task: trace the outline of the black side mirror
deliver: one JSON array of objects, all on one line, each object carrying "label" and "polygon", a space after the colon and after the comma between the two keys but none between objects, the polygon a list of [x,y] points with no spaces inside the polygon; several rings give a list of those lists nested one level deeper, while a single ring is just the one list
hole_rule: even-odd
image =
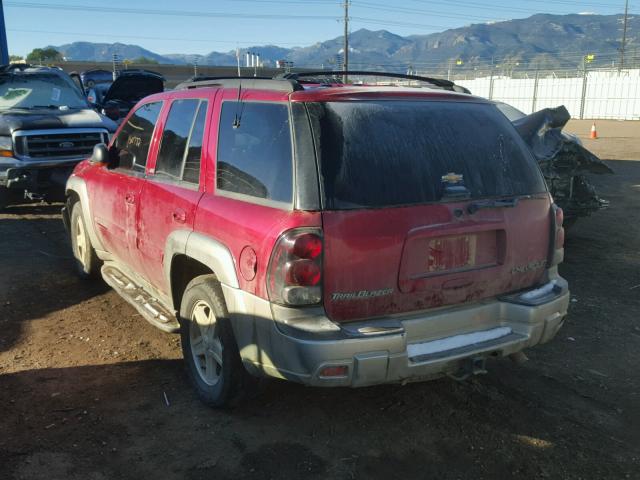
[{"label": "black side mirror", "polygon": [[103,143],[99,143],[94,146],[92,155],[89,160],[91,163],[98,164],[103,164],[108,165],[110,162],[110,158],[109,151],[107,145]]}]

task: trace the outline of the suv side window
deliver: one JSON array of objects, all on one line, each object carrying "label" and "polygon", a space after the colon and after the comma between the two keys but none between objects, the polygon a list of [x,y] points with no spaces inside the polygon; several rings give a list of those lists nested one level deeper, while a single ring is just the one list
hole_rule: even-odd
[{"label": "suv side window", "polygon": [[207,102],[196,99],[173,100],[165,125],[155,169],[155,175],[167,177],[174,180],[182,180],[192,183],[198,184],[204,125],[206,118]]},{"label": "suv side window", "polygon": [[157,120],[162,106],[162,102],[153,102],[141,106],[132,114],[115,139],[110,154],[116,156],[115,163],[115,168],[144,172],[147,160],[149,149],[155,126]]},{"label": "suv side window", "polygon": [[292,162],[292,148],[288,105],[284,103],[258,103],[229,101],[223,103],[220,121],[217,160],[217,189],[280,202],[291,203],[293,187]]}]

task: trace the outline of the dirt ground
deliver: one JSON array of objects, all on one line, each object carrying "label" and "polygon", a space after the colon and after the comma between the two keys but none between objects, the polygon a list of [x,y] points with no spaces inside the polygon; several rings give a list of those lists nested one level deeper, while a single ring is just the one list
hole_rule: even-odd
[{"label": "dirt ground", "polygon": [[[231,411],[215,411],[202,406],[189,388],[181,362],[178,337],[155,330],[102,282],[86,283],[76,278],[58,206],[15,207],[0,218],[0,479],[270,479],[407,479],[412,478],[469,479],[523,478],[604,479],[640,479],[640,161],[611,161],[615,174],[594,178],[601,195],[611,201],[611,209],[580,221],[569,234],[561,273],[571,282],[572,302],[567,323],[553,342],[528,351],[530,361],[520,367],[505,359],[491,361],[488,374],[460,383],[445,379],[429,383],[359,389],[314,389],[277,381],[269,382],[259,397]],[[586,144],[608,159],[640,159],[640,124],[600,124],[602,139]],[[586,137],[590,123],[574,122],[569,128]],[[618,135],[605,138],[607,129]]]},{"label": "dirt ground", "polygon": [[[603,159],[630,160],[636,160],[640,159],[640,121],[590,120],[570,120],[565,129],[565,130],[578,136],[582,139],[584,146]],[[590,131],[595,122],[598,139],[594,140],[590,139]]]}]

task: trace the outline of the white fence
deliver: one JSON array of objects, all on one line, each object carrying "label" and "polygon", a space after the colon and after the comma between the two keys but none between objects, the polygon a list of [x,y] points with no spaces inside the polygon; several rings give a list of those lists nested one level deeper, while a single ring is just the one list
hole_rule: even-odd
[{"label": "white fence", "polygon": [[466,87],[474,94],[510,104],[528,114],[543,108],[564,105],[569,111],[573,118],[600,119],[640,120],[640,69],[633,70],[613,71],[591,71],[577,77],[559,78],[555,75],[528,73],[529,78],[493,77],[486,77],[467,80],[454,79],[456,83]]}]

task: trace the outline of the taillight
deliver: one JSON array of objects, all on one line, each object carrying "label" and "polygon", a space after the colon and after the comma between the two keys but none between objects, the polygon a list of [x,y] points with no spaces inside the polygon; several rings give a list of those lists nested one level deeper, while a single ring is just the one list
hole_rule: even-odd
[{"label": "taillight", "polygon": [[564,217],[563,209],[557,206],[555,208],[555,220],[556,218],[555,224],[556,228],[555,237],[555,248],[558,249],[563,248],[565,237],[565,232],[563,227]]},{"label": "taillight", "polygon": [[551,226],[549,247],[548,266],[551,267],[557,265],[562,262],[564,255],[563,248],[565,237],[565,232],[563,227],[564,215],[563,210],[555,204],[551,204]]},{"label": "taillight", "polygon": [[323,243],[320,229],[295,229],[284,233],[277,241],[272,253],[267,274],[267,289],[270,301],[283,305],[295,306],[312,305],[320,303],[322,296],[322,263]]}]

